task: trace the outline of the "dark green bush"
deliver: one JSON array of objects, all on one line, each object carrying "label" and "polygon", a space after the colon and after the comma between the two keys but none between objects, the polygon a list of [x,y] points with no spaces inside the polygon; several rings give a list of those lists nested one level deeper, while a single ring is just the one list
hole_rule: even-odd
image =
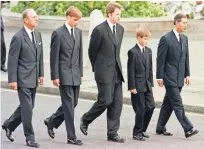
[{"label": "dark green bush", "polygon": [[[91,15],[90,14],[94,9],[98,9],[102,10],[102,11],[105,16],[105,7],[108,2],[109,1],[19,1],[17,5],[12,8],[12,11],[22,13],[24,9],[28,8],[32,8],[40,15],[44,15],[55,16],[53,15],[60,16],[64,16],[67,8],[70,6],[75,6],[79,8],[82,11],[83,17],[87,17]],[[129,17],[157,17],[164,16],[167,14],[162,6],[145,1],[129,1],[131,2],[125,1],[119,1],[119,2],[123,7],[122,17],[126,18]]]}]

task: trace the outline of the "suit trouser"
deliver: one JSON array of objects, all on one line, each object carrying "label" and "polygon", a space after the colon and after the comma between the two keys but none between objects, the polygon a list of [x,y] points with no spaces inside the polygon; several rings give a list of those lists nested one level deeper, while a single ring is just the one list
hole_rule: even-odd
[{"label": "suit trouser", "polygon": [[141,93],[140,92],[136,94],[131,94],[131,99],[132,105],[136,115],[135,118],[135,125],[133,129],[133,135],[136,135],[137,133],[146,132],[148,126],[152,116],[155,106],[154,98],[151,90],[150,92],[148,88],[147,92]]},{"label": "suit trouser", "polygon": [[93,105],[89,111],[83,115],[82,119],[84,123],[84,124],[88,125],[104,112],[107,108],[107,128],[108,130],[107,135],[110,136],[116,136],[120,125],[120,117],[122,110],[123,99],[121,98],[123,97],[122,92],[122,82],[117,82],[116,79],[113,79],[112,83],[98,83],[97,81],[98,93],[98,99]]},{"label": "suit trouser", "polygon": [[[53,113],[49,118],[48,116],[49,122],[48,127],[51,128],[57,128],[63,123],[64,119],[64,114],[63,107],[61,104],[60,106],[55,113]],[[76,107],[78,103],[78,99],[80,88],[80,86],[75,86],[74,89],[74,93],[76,97],[76,99],[74,99],[74,107]]]},{"label": "suit trouser", "polygon": [[14,131],[21,123],[22,121],[23,126],[24,134],[26,138],[26,140],[33,140],[35,139],[34,134],[34,132],[32,124],[32,120],[33,110],[35,102],[36,88],[23,88],[19,87],[18,90],[18,94],[20,102],[20,104],[14,112],[6,122],[7,127],[12,131]]},{"label": "suit trouser", "polygon": [[76,139],[75,131],[74,120],[74,109],[78,102],[79,90],[79,86],[74,86],[62,85],[59,87],[60,91],[61,98],[63,110],[65,123],[67,132],[67,138],[70,139]]},{"label": "suit trouser", "polygon": [[1,31],[1,67],[4,67],[5,66],[6,56],[6,47],[4,37],[4,31]]},{"label": "suit trouser", "polygon": [[159,117],[157,125],[157,131],[166,131],[166,130],[165,126],[169,119],[171,115],[171,114],[173,110],[178,120],[182,126],[184,130],[184,132],[186,132],[193,128],[193,126],[191,122],[188,119],[185,114],[185,112],[184,107],[182,103],[182,99],[180,93],[182,89],[182,87],[173,87],[165,86],[166,90],[166,92],[163,103],[161,108]]}]

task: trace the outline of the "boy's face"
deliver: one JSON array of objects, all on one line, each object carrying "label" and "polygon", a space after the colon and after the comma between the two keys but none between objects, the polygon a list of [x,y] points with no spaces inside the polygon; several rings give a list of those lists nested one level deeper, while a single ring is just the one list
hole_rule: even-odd
[{"label": "boy's face", "polygon": [[139,44],[144,47],[145,46],[147,45],[149,38],[150,37],[145,37],[141,38],[140,35],[137,39]]},{"label": "boy's face", "polygon": [[74,17],[68,16],[67,19],[68,24],[72,27],[76,27],[80,19],[76,17]]}]

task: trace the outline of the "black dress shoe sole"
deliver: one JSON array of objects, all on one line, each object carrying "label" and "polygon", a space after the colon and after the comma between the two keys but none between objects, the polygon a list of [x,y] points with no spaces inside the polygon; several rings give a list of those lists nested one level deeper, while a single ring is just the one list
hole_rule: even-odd
[{"label": "black dress shoe sole", "polygon": [[187,138],[192,137],[194,135],[198,134],[200,132],[197,130],[195,130],[192,134],[184,136]]},{"label": "black dress shoe sole", "polygon": [[170,132],[164,133],[160,132],[156,132],[157,135],[169,136],[173,136],[173,134],[169,133]]},{"label": "black dress shoe sole", "polygon": [[[11,138],[6,135],[6,136],[12,143],[14,140],[14,138]],[[2,129],[5,130],[6,133],[6,128],[3,124],[2,127]]]},{"label": "black dress shoe sole", "polygon": [[124,139],[118,140],[113,139],[109,138],[108,137],[107,141],[119,143],[124,143],[126,141]]},{"label": "black dress shoe sole", "polygon": [[86,131],[84,131],[84,130],[81,126],[80,124],[80,129],[83,134],[87,136],[88,132]]},{"label": "black dress shoe sole", "polygon": [[41,146],[39,144],[35,145],[33,145],[26,143],[26,145],[30,147],[39,148]]},{"label": "black dress shoe sole", "polygon": [[67,141],[67,144],[69,144],[81,146],[83,145],[83,142],[73,143],[75,142]]},{"label": "black dress shoe sole", "polygon": [[145,141],[145,139],[143,138],[141,139],[133,137],[133,140],[141,141]]},{"label": "black dress shoe sole", "polygon": [[[55,137],[55,135],[52,135],[48,132],[48,134],[53,140]],[[48,123],[45,119],[44,122],[44,123],[47,127],[48,128]],[[50,129],[46,130],[48,131]]]}]

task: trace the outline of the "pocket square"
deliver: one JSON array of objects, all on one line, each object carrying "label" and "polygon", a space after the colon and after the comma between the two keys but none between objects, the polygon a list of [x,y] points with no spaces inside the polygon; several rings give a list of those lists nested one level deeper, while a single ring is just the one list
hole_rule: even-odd
[{"label": "pocket square", "polygon": [[41,42],[38,44],[41,45]]}]

